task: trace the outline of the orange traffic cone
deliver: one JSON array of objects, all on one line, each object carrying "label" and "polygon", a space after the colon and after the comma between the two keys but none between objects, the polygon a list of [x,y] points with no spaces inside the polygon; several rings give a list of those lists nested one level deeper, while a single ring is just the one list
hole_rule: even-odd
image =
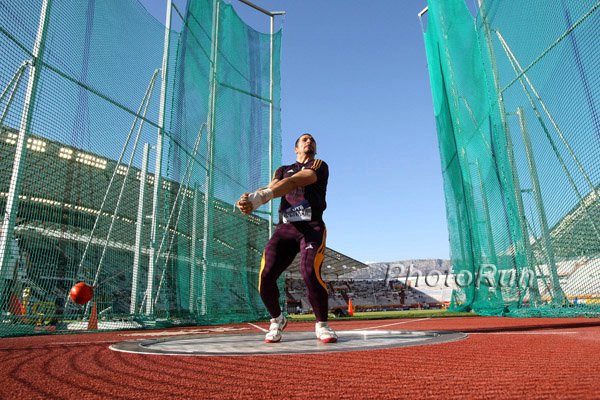
[{"label": "orange traffic cone", "polygon": [[349,316],[353,316],[354,314],[354,309],[352,301],[352,299],[349,299],[348,304],[348,314]]},{"label": "orange traffic cone", "polygon": [[96,302],[94,302],[92,308],[91,314],[88,322],[88,326],[87,329],[90,330],[98,330],[98,329],[97,307]]}]

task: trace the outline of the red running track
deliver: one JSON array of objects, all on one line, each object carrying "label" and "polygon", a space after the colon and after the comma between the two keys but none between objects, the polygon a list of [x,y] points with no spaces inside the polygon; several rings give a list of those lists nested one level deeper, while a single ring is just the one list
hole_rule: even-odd
[{"label": "red running track", "polygon": [[[202,328],[173,329],[159,332],[141,331],[142,336],[130,336],[135,332],[119,332],[10,338],[0,339],[0,399],[176,399],[409,399],[596,399],[600,398],[600,373],[597,365],[600,352],[600,320],[579,318],[565,319],[516,319],[489,317],[407,320],[345,321],[330,323],[337,330],[362,329],[439,330],[468,332],[468,338],[455,342],[394,349],[302,355],[210,357],[139,355],[110,351],[109,344],[159,333],[176,334],[183,330],[197,334]],[[287,330],[313,330],[313,323],[290,323]],[[232,326],[251,332],[255,329],[246,324]]]}]

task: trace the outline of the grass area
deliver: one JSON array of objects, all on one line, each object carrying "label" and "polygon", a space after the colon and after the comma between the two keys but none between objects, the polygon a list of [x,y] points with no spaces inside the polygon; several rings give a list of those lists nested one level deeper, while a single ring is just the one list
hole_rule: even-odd
[{"label": "grass area", "polygon": [[[462,317],[477,316],[477,314],[470,312],[450,312],[446,310],[437,310],[418,310],[396,311],[386,311],[364,312],[355,312],[353,317],[336,317],[332,314],[329,315],[330,320],[366,320],[389,319],[416,318],[433,318],[456,317]],[[314,321],[315,319],[314,314],[304,314],[300,315],[296,314],[291,314],[287,317],[293,321]]]}]

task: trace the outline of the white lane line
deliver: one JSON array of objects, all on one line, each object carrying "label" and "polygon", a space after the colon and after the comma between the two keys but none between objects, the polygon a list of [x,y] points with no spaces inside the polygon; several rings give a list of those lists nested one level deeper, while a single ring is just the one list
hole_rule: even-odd
[{"label": "white lane line", "polygon": [[429,318],[416,319],[388,324],[370,327],[362,328],[363,327],[359,328],[351,329],[354,330],[360,330],[377,329],[385,327],[393,326],[403,324],[427,320],[431,319],[431,317],[427,317]]},{"label": "white lane line", "polygon": [[568,332],[545,332],[538,331],[534,332],[473,332],[468,334],[471,335],[476,335],[480,334],[487,335],[551,335],[556,334],[554,335],[572,334],[576,334],[579,332],[566,331]]},{"label": "white lane line", "polygon": [[263,332],[268,332],[268,329],[266,329],[251,323],[249,323],[247,324]]}]

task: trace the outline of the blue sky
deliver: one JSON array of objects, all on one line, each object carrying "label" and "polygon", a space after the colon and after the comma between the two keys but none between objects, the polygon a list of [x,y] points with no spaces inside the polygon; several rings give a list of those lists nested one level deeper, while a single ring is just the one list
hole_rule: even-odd
[{"label": "blue sky", "polygon": [[[417,14],[427,5],[427,0],[286,0],[255,0],[264,9],[286,11],[285,18],[277,17],[277,28],[283,26],[281,76],[283,163],[294,163],[293,142],[301,132],[311,132],[318,141],[318,156],[329,164],[328,208],[324,216],[328,229],[327,246],[361,261],[388,261],[419,258],[450,258],[439,154],[423,38]],[[260,31],[268,31],[268,18],[238,1],[230,1],[248,24]],[[165,0],[140,0],[159,21],[164,21]],[[174,0],[181,10],[185,9],[185,0]]]}]

